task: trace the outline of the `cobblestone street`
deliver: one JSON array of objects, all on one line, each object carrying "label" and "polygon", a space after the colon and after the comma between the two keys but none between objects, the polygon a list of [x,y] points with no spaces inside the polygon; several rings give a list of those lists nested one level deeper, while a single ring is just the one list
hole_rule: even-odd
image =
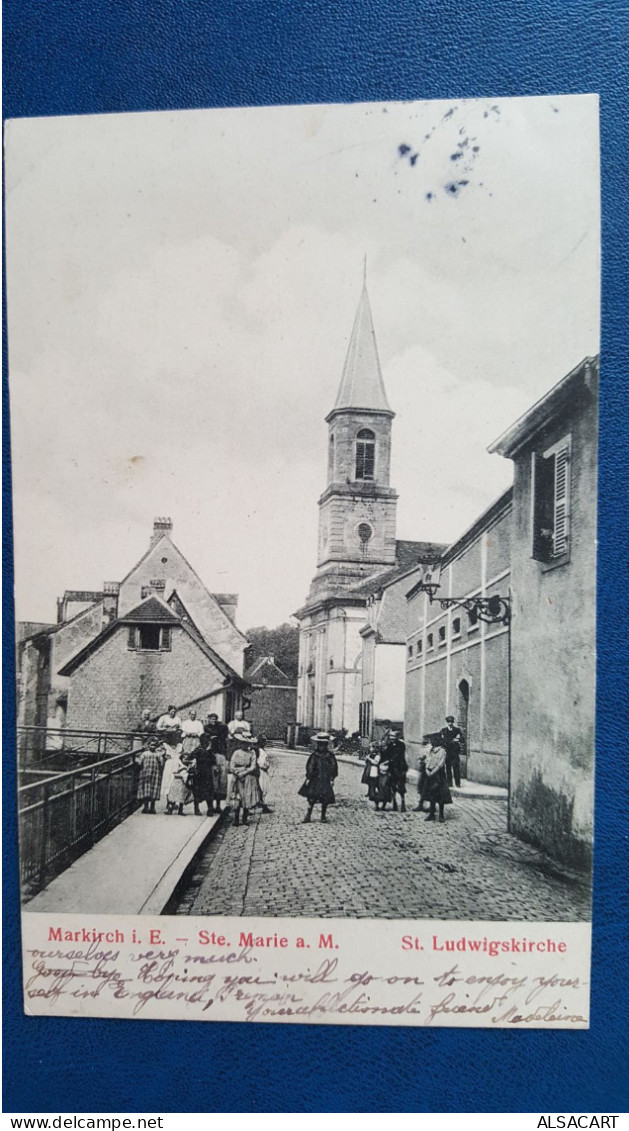
[{"label": "cobblestone street", "polygon": [[[506,833],[506,801],[458,797],[446,810],[446,824],[426,823],[423,814],[411,811],[375,813],[365,796],[358,765],[339,763],[335,806],[328,810],[328,824],[320,824],[318,806],[312,824],[301,824],[307,803],[296,793],[303,780],[306,760],[302,755],[273,751],[271,755],[270,814],[253,813],[248,827],[233,827],[231,814],[224,818],[212,841],[201,851],[188,871],[166,913],[196,915],[409,918],[567,921],[589,919],[589,892],[586,885],[563,873],[533,849]],[[415,785],[410,783],[409,808],[416,804]]]}]

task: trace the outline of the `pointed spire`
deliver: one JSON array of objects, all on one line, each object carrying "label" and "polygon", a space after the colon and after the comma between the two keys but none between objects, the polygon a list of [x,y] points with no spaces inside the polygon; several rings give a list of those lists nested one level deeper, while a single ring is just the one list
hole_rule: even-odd
[{"label": "pointed spire", "polygon": [[333,412],[345,408],[358,408],[391,413],[383,382],[366,282],[367,261],[365,255],[363,271],[363,285],[338,393]]}]

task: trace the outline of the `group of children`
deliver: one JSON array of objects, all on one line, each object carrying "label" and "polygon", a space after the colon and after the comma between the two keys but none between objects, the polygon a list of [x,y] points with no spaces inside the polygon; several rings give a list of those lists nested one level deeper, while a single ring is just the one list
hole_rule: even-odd
[{"label": "group of children", "polygon": [[[405,744],[397,732],[391,730],[385,733],[380,743],[372,744],[366,756],[362,780],[368,787],[368,799],[374,802],[375,810],[384,811],[389,802],[397,812],[397,799],[399,795],[401,812],[405,811],[406,780],[408,769],[405,753]],[[452,797],[448,783],[446,747],[441,732],[424,736],[419,758],[418,775],[418,801],[416,811],[424,812],[424,805],[428,805],[427,821],[436,821],[436,810],[439,809],[439,821],[443,823],[445,819],[444,810],[446,805],[452,804]]]},{"label": "group of children", "polygon": [[211,717],[204,728],[193,713],[182,725],[173,710],[172,719],[180,725],[165,734],[163,742],[158,735],[165,730],[158,725],[157,734],[148,734],[146,748],[138,757],[139,774],[137,796],[143,803],[142,813],[155,814],[155,805],[161,796],[166,798],[165,814],[185,815],[185,807],[193,802],[195,815],[201,815],[201,802],[206,802],[208,815],[221,812],[223,803],[229,799],[235,810],[235,824],[246,823],[251,809],[258,807],[264,812],[270,812],[268,805],[269,758],[266,749],[267,741],[265,735],[253,736],[248,722],[238,712],[235,719],[226,727]]}]

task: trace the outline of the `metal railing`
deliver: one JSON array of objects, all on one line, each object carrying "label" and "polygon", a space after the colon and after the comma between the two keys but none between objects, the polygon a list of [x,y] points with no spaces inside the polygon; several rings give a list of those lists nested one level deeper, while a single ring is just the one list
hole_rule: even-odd
[{"label": "metal railing", "polygon": [[129,752],[137,743],[138,736],[130,732],[99,731],[84,729],[59,729],[43,726],[17,726],[17,739],[18,763],[20,770],[38,768],[47,769],[51,767],[62,770],[73,768],[74,755],[79,756],[80,760],[92,760]]},{"label": "metal railing", "polygon": [[64,772],[56,772],[39,781],[21,785],[18,790],[20,853],[20,877],[24,898],[30,898],[103,836],[132,813],[137,806],[136,793],[137,780],[136,761],[138,751],[125,753]]}]

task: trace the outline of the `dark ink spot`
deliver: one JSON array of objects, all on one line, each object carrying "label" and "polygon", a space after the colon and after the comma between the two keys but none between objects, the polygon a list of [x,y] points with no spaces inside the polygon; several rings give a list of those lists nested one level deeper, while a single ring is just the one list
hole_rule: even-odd
[{"label": "dark ink spot", "polygon": [[456,195],[458,191],[458,185],[454,182],[449,182],[445,187],[445,191],[453,195]]},{"label": "dark ink spot", "polygon": [[434,194],[430,191],[425,194],[425,198],[428,202],[434,198]]},{"label": "dark ink spot", "polygon": [[463,155],[461,152],[456,152],[450,155],[450,160],[453,161],[459,160]]},{"label": "dark ink spot", "polygon": [[474,146],[472,151],[475,153],[478,153],[480,149],[481,148],[477,145],[478,146]]},{"label": "dark ink spot", "polygon": [[464,179],[458,181],[458,185],[462,187],[469,185],[469,181]]},{"label": "dark ink spot", "polygon": [[409,159],[411,166],[415,166],[417,160],[420,154],[416,153],[409,158]]},{"label": "dark ink spot", "polygon": [[411,147],[404,143],[403,143],[398,146],[398,152],[400,157],[404,157],[408,153],[410,152]]}]

